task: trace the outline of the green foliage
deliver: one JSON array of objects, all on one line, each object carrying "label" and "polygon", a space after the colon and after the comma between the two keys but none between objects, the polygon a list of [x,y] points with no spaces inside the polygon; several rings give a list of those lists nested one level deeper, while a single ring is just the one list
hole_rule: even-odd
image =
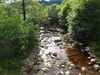
[{"label": "green foliage", "polygon": [[49,8],[49,14],[48,12],[50,19],[50,21],[51,25],[55,25],[54,24],[58,25],[58,15],[57,4],[52,4]]},{"label": "green foliage", "polygon": [[[37,26],[32,23],[34,22],[23,22],[22,17],[18,8],[14,7],[14,4],[7,4],[4,3],[0,4],[0,60],[3,60],[0,63],[4,63],[2,64],[0,64],[0,72],[1,72],[5,69],[10,70],[10,71],[16,72],[17,69],[21,67],[21,62],[23,58],[27,56],[30,51],[34,47],[38,40],[38,30],[37,32],[38,27]],[[15,69],[16,67],[16,70],[15,71],[12,69]]]},{"label": "green foliage", "polygon": [[[94,40],[94,41],[98,39],[99,38],[100,28],[99,30],[100,26],[99,24],[100,22],[100,4],[99,6],[100,1],[98,0],[95,1],[91,0],[86,1],[84,0],[78,1],[80,0],[73,0],[70,9],[71,7],[71,10],[68,15],[67,19],[69,24],[69,34],[73,39],[81,41],[86,41],[88,42]],[[95,31],[96,30],[98,31]]]},{"label": "green foliage", "polygon": [[68,14],[67,19],[69,26],[68,30],[69,32],[69,36],[75,40],[76,40],[87,43],[90,45],[91,49],[91,51],[92,51],[97,55],[99,55],[100,54],[99,50],[100,48],[99,44],[100,46],[100,40],[99,42],[100,38],[100,0],[72,0],[70,3],[70,12]]},{"label": "green foliage", "polygon": [[92,53],[93,52],[99,59],[100,57],[100,53],[99,48],[100,50],[100,39],[99,41],[93,42],[90,43],[90,48]]},{"label": "green foliage", "polygon": [[70,11],[70,2],[65,2],[65,1],[61,4],[60,9],[60,10],[58,14],[59,19],[59,23],[60,25],[65,27],[68,28],[67,19],[66,17],[68,16],[68,12]]},{"label": "green foliage", "polygon": [[[45,25],[49,24],[48,10],[48,7],[45,6],[47,5],[41,4],[37,1],[30,1],[30,6],[29,4],[26,8],[27,18],[27,20],[34,23],[35,24],[37,24],[42,25],[40,24]],[[29,1],[28,0],[28,2],[29,2]]]}]

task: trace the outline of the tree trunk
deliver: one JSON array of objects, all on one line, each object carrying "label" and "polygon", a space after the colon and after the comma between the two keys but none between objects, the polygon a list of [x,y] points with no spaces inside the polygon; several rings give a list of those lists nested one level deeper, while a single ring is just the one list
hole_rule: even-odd
[{"label": "tree trunk", "polygon": [[21,0],[23,1],[22,7],[23,5],[23,19],[25,22],[26,18],[25,7],[25,0]]}]

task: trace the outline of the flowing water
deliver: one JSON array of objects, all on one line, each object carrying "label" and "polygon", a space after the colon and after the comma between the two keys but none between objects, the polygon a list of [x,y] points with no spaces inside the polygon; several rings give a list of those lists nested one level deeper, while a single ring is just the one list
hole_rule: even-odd
[{"label": "flowing water", "polygon": [[66,37],[65,38],[66,33],[64,33],[64,30],[60,28],[48,28],[40,27],[40,41],[41,39],[39,47],[40,51],[39,55],[42,60],[39,65],[38,68],[39,66],[39,72],[37,73],[25,74],[28,75],[100,75],[100,73],[99,73],[95,71],[94,70],[93,66],[88,65],[88,64],[90,61],[90,59],[86,58],[90,55],[89,54],[85,52],[81,52],[81,48],[82,49],[84,50],[85,48],[84,46],[80,46],[80,45],[76,47],[73,47],[73,43],[75,42],[70,41],[70,39]]}]

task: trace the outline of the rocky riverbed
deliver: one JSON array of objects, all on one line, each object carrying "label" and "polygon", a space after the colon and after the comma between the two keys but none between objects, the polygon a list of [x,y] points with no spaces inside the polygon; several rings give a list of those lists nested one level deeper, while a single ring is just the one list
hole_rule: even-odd
[{"label": "rocky riverbed", "polygon": [[[74,41],[68,38],[67,37],[63,29],[59,28],[51,27],[53,28],[48,28],[40,27],[40,42],[38,46],[39,47],[39,51],[41,51],[37,54],[39,55],[33,55],[35,52],[32,53],[31,56],[24,61],[25,65],[23,65],[22,69],[23,75],[95,75],[93,74],[98,75],[100,75],[100,63],[98,59],[94,57],[96,56],[94,55],[89,51],[89,47],[84,47],[84,44],[77,42]],[[38,52],[37,49],[36,52]],[[66,51],[67,49],[67,53]],[[33,57],[35,58],[32,58]]]}]

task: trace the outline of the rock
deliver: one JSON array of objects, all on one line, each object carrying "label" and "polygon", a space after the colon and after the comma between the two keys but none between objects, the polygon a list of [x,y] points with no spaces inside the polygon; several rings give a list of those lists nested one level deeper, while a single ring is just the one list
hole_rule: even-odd
[{"label": "rock", "polygon": [[84,52],[84,50],[80,50],[83,52]]},{"label": "rock", "polygon": [[80,72],[79,75],[82,75]]},{"label": "rock", "polygon": [[45,67],[46,68],[42,68],[43,73],[44,72],[48,72],[49,70],[49,69]]},{"label": "rock", "polygon": [[60,73],[63,75],[65,73],[61,70],[60,69]]},{"label": "rock", "polygon": [[28,62],[29,66],[33,66],[34,64],[34,62],[29,62],[29,64]]},{"label": "rock", "polygon": [[73,67],[71,66],[69,66],[70,71]]},{"label": "rock", "polygon": [[84,45],[84,43],[79,43],[79,45]]},{"label": "rock", "polygon": [[94,62],[96,61],[96,59],[92,59],[89,61]]},{"label": "rock", "polygon": [[25,62],[29,62],[29,59],[26,59]]},{"label": "rock", "polygon": [[45,55],[50,55],[50,57],[52,53],[50,52]]},{"label": "rock", "polygon": [[89,52],[87,53],[91,55],[91,52]]},{"label": "rock", "polygon": [[100,66],[97,64],[93,65],[93,66],[96,70],[100,68]]},{"label": "rock", "polygon": [[53,56],[57,57],[57,53],[53,52],[55,53],[52,53]]},{"label": "rock", "polygon": [[49,68],[52,66],[50,63],[46,62],[44,62],[44,65]]},{"label": "rock", "polygon": [[66,66],[64,65],[59,65],[60,68],[66,68]]},{"label": "rock", "polygon": [[44,48],[44,46],[45,45],[41,44],[40,47]]},{"label": "rock", "polygon": [[88,59],[91,59],[91,57],[88,57]]},{"label": "rock", "polygon": [[45,29],[43,28],[45,27],[40,27],[41,30]]},{"label": "rock", "polygon": [[65,75],[70,75],[70,73],[71,72],[67,71],[66,70]]},{"label": "rock", "polygon": [[100,61],[96,61],[96,63],[100,65]]},{"label": "rock", "polygon": [[42,63],[40,61],[36,61],[36,65],[38,65]]},{"label": "rock", "polygon": [[98,72],[100,73],[100,69]]},{"label": "rock", "polygon": [[85,67],[80,68],[83,70],[81,71],[87,70]]},{"label": "rock", "polygon": [[86,47],[85,51],[90,51],[90,47]]},{"label": "rock", "polygon": [[43,62],[43,58],[38,58],[37,61]]},{"label": "rock", "polygon": [[48,46],[45,46],[45,49],[48,49]]},{"label": "rock", "polygon": [[69,67],[72,63],[73,62],[67,62],[67,64]]},{"label": "rock", "polygon": [[57,42],[58,42],[62,41],[61,37],[54,37],[54,41]]},{"label": "rock", "polygon": [[34,71],[38,71],[39,70],[38,65],[34,65],[33,68]]},{"label": "rock", "polygon": [[60,60],[61,59],[52,55],[51,56],[52,59]]},{"label": "rock", "polygon": [[90,65],[90,66],[94,64],[91,62],[89,62],[88,65]]},{"label": "rock", "polygon": [[41,29],[40,34],[46,32],[42,30]]},{"label": "rock", "polygon": [[62,32],[63,30],[57,28],[58,33],[59,32]]},{"label": "rock", "polygon": [[57,42],[58,43],[56,43],[58,47],[61,43]]},{"label": "rock", "polygon": [[46,42],[48,40],[43,40],[43,42]]},{"label": "rock", "polygon": [[74,66],[76,65],[72,64],[69,66],[76,67]]}]

